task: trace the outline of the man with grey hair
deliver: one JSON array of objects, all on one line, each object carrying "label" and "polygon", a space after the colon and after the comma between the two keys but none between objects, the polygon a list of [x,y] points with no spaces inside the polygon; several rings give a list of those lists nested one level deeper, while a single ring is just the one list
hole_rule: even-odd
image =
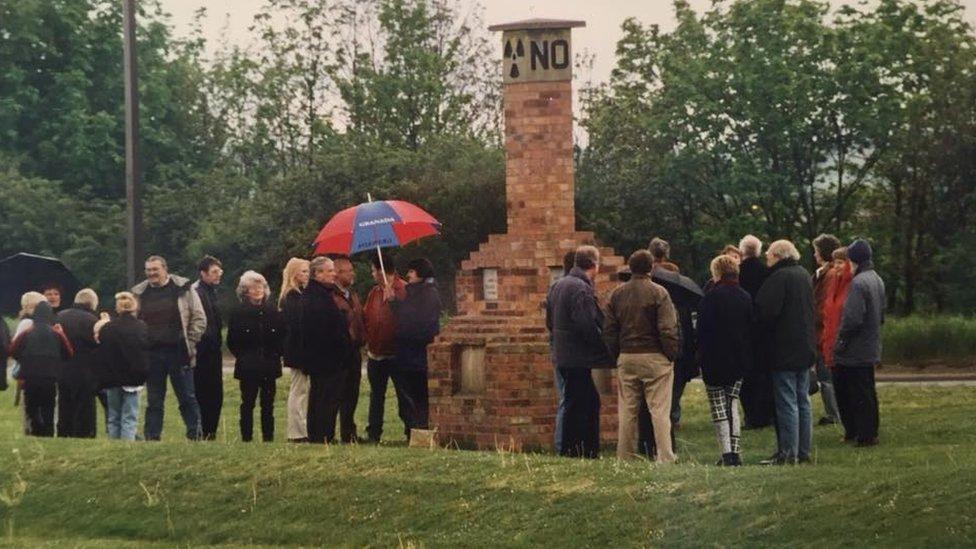
[{"label": "man with grey hair", "polygon": [[146,323],[149,346],[149,370],[146,384],[147,392],[147,404],[144,430],[145,440],[159,440],[162,434],[167,376],[171,383],[179,404],[179,409],[186,428],[186,437],[191,440],[199,440],[201,428],[199,404],[196,400],[193,370],[196,363],[196,347],[205,332],[207,320],[199,295],[192,288],[189,280],[169,273],[166,260],[159,256],[150,256],[145,263],[146,280],[133,287],[131,291],[139,302],[138,317]]},{"label": "man with grey hair", "polygon": [[57,420],[57,437],[95,438],[96,426],[95,398],[97,387],[95,379],[95,352],[97,344],[94,338],[94,326],[97,320],[95,313],[98,307],[98,296],[92,289],[84,288],[75,295],[73,305],[57,314],[57,321],[62,327],[74,350],[73,356],[67,361],[57,382],[58,391]]},{"label": "man with grey hair", "polygon": [[600,258],[598,249],[592,246],[580,246],[576,251],[573,269],[550,288],[546,303],[546,323],[551,335],[551,344],[554,361],[565,382],[561,456],[597,458],[599,450],[599,424],[600,398],[592,378],[592,368],[611,368],[613,363],[603,339],[603,314],[597,302],[594,286],[595,278],[599,270]]},{"label": "man with grey hair", "polygon": [[816,361],[814,298],[810,275],[799,263],[800,254],[792,243],[786,240],[778,240],[770,245],[766,255],[770,271],[755,300],[758,321],[763,335],[762,346],[768,358],[766,364],[772,373],[775,404],[778,448],[773,456],[761,463],[775,465],[809,461],[812,442],[812,426],[809,394],[810,370]]},{"label": "man with grey hair", "polygon": [[[772,384],[768,370],[762,365],[762,341],[758,331],[754,331],[752,368],[747,369],[744,373],[740,396],[744,414],[744,429],[758,429],[770,426],[774,421],[775,414]],[[754,301],[768,274],[767,266],[761,257],[763,243],[756,236],[749,234],[741,239],[739,246],[742,257],[740,265],[740,286],[749,293]]]}]

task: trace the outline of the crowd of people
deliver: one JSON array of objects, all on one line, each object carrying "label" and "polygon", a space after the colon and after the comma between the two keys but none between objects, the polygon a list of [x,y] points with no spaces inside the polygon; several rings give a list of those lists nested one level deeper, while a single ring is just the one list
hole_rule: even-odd
[{"label": "crowd of people", "polygon": [[864,239],[856,239],[844,248],[835,236],[824,234],[813,241],[813,256],[818,268],[812,275],[800,264],[800,252],[787,239],[771,243],[762,260],[762,242],[748,234],[738,246],[728,245],[710,264],[710,275],[700,296],[682,287],[666,241],[658,237],[631,255],[619,286],[600,296],[593,285],[600,268],[600,253],[594,246],[581,246],[565,257],[564,276],[551,285],[545,305],[559,398],[554,443],[561,455],[593,458],[598,455],[600,398],[591,374],[593,369],[616,368],[618,383],[618,458],[626,459],[643,454],[665,464],[677,460],[674,432],[680,428],[680,399],[687,381],[701,373],[721,456],[718,465],[741,466],[741,430],[775,426],[777,449],[763,464],[776,465],[810,462],[813,426],[809,396],[819,390],[826,410],[818,425],[843,424],[843,441],[866,447],[878,444],[879,417],[873,372],[880,359],[885,303],[884,283],[873,268],[871,247]]},{"label": "crowd of people", "polygon": [[[240,387],[239,426],[242,441],[254,439],[254,408],[259,405],[262,440],[274,440],[274,406],[277,382],[285,366],[292,371],[287,408],[287,438],[294,442],[379,442],[383,433],[385,390],[392,379],[405,434],[428,427],[427,346],[438,333],[442,305],[430,261],[420,258],[407,263],[406,279],[384,271],[377,255],[372,266],[373,287],[363,305],[353,289],[355,268],[347,256],[290,259],[284,269],[279,299],[273,300],[267,279],[255,271],[244,272],[236,287],[236,305],[227,317],[226,347],[234,358],[234,376]],[[100,311],[97,293],[90,289],[79,290],[71,306],[62,308],[60,289],[48,286],[22,295],[18,324],[11,336],[0,319],[0,360],[5,384],[8,354],[15,361],[11,372],[23,394],[24,431],[28,436],[96,437],[96,401],[104,407],[107,438],[136,440],[141,392],[147,393],[142,437],[146,440],[161,440],[168,378],[177,400],[187,439],[211,440],[217,437],[223,403],[223,368],[224,330],[219,289],[223,272],[220,260],[206,255],[198,264],[199,278],[194,282],[169,272],[166,259],[153,255],[145,261],[145,280],[129,290],[116,294],[113,311]],[[360,392],[362,359],[365,355],[371,392],[366,438],[360,438],[354,418]]]},{"label": "crowd of people", "polygon": [[[356,271],[349,257],[292,258],[284,268],[278,298],[273,300],[267,279],[255,271],[246,271],[237,282],[235,305],[227,316],[226,341],[220,295],[222,263],[211,255],[200,259],[196,282],[169,272],[166,259],[154,255],[145,260],[145,281],[116,295],[112,311],[100,311],[97,293],[88,288],[78,292],[71,307],[62,308],[59,288],[49,287],[22,295],[20,318],[12,337],[0,321],[0,363],[15,359],[12,375],[23,392],[24,430],[31,436],[95,437],[97,401],[104,406],[108,438],[137,439],[141,392],[147,395],[142,437],[155,441],[162,437],[167,386],[172,386],[188,440],[216,439],[223,405],[223,352],[229,349],[240,391],[239,423],[241,440],[253,440],[255,407],[259,407],[262,440],[275,439],[274,401],[283,366],[291,370],[287,404],[287,440],[297,442],[379,442],[383,434],[385,394],[392,380],[405,435],[428,426],[427,347],[439,332],[442,307],[431,263],[423,258],[407,263],[405,278],[385,271],[379,255],[372,258],[372,286],[363,302],[354,290]],[[741,430],[775,426],[777,449],[764,465],[809,462],[813,427],[809,395],[820,391],[826,415],[817,424],[842,424],[845,441],[868,447],[878,443],[878,404],[874,384],[885,305],[884,283],[873,269],[871,246],[860,238],[845,247],[832,235],[820,235],[812,244],[817,269],[811,276],[801,264],[798,249],[786,239],[773,242],[762,258],[762,243],[750,234],[712,259],[704,290],[682,288],[679,268],[670,258],[670,245],[659,237],[632,254],[616,288],[599,296],[594,283],[601,268],[598,248],[583,245],[565,256],[563,277],[552,283],[545,305],[558,398],[554,446],[561,455],[596,458],[600,445],[600,399],[591,370],[616,367],[618,383],[618,458],[645,455],[665,464],[678,459],[674,433],[681,425],[681,398],[687,381],[702,375],[723,466],[741,465]],[[361,439],[355,420],[364,361],[370,390],[368,424]]]}]

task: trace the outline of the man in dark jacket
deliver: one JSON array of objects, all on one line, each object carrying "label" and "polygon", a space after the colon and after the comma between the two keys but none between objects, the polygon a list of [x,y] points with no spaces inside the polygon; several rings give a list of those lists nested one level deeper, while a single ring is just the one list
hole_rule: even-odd
[{"label": "man in dark jacket", "polygon": [[355,279],[355,269],[349,257],[342,256],[333,259],[336,270],[336,283],[333,288],[336,305],[346,314],[349,327],[351,348],[347,361],[347,376],[341,393],[339,410],[340,438],[343,443],[359,442],[359,438],[354,418],[359,398],[362,373],[362,348],[365,342],[365,329],[363,323],[363,309],[358,296],[352,289]]},{"label": "man in dark jacket", "polygon": [[637,417],[641,401],[646,402],[656,434],[657,463],[669,463],[675,460],[670,437],[671,427],[670,416],[674,369],[673,361],[679,350],[678,326],[676,312],[666,289],[651,281],[652,255],[646,250],[640,250],[631,255],[628,263],[632,274],[631,279],[612,293],[608,303],[603,335],[611,357],[617,357],[619,394],[618,407],[618,459],[629,459],[636,455]]},{"label": "man in dark jacket", "polygon": [[[764,428],[773,424],[775,416],[775,409],[770,371],[762,364],[762,352],[761,331],[753,330],[753,357],[744,373],[740,397],[744,415],[744,429]],[[740,264],[739,283],[754,301],[768,274],[768,269],[761,257],[762,242],[752,234],[744,236],[738,245],[743,258]]]},{"label": "man in dark jacket", "polygon": [[836,368],[834,373],[842,422],[845,428],[845,441],[855,440],[858,446],[872,446],[878,443],[879,414],[874,375],[874,369],[881,359],[881,326],[884,321],[886,299],[884,282],[874,269],[872,249],[866,241],[857,239],[847,248],[848,257],[855,268],[855,274],[850,286],[844,305],[834,353]]},{"label": "man in dark jacket", "polygon": [[308,439],[310,443],[334,442],[335,428],[342,388],[347,374],[348,357],[351,350],[347,317],[336,305],[333,292],[337,272],[332,260],[325,257],[316,257],[310,264],[311,279],[304,293],[304,312],[302,318],[304,364],[310,377],[309,399],[307,421]]},{"label": "man in dark jacket", "polygon": [[758,320],[764,335],[762,344],[767,355],[767,363],[772,372],[776,410],[778,451],[763,464],[782,464],[808,461],[812,442],[812,428],[809,395],[809,372],[816,360],[814,301],[810,275],[799,263],[799,253],[793,244],[786,240],[779,240],[770,245],[766,255],[770,273],[755,300]]},{"label": "man in dark jacket", "polygon": [[398,378],[406,393],[410,403],[411,429],[428,429],[429,417],[429,398],[427,378],[427,347],[439,333],[442,306],[432,264],[426,258],[419,258],[408,263],[407,268],[405,295],[403,299],[391,302],[395,317],[395,347]]},{"label": "man in dark jacket", "polygon": [[57,314],[57,321],[62,327],[74,350],[74,354],[71,359],[65,362],[58,384],[58,418],[57,436],[62,437],[95,438],[95,396],[97,388],[95,380],[96,342],[94,338],[94,327],[97,319],[95,315],[98,305],[98,297],[94,291],[86,288],[78,292],[74,299],[73,305]]},{"label": "man in dark jacket", "polygon": [[207,254],[198,263],[199,278],[192,286],[199,296],[206,318],[206,328],[197,346],[197,362],[194,372],[195,395],[200,408],[201,438],[205,440],[215,439],[223,402],[222,352],[222,320],[217,291],[223,271],[221,261]]},{"label": "man in dark jacket", "polygon": [[547,327],[552,335],[552,353],[565,381],[565,407],[561,456],[597,458],[599,449],[599,424],[600,398],[592,378],[591,369],[612,367],[613,363],[602,337],[603,316],[596,299],[593,282],[599,269],[599,252],[594,246],[580,246],[576,252],[574,269],[553,285],[547,299]]},{"label": "man in dark jacket", "polygon": [[4,319],[0,316],[0,391],[6,390],[8,387],[7,376],[7,368],[8,354],[10,342],[10,336],[9,329]]}]

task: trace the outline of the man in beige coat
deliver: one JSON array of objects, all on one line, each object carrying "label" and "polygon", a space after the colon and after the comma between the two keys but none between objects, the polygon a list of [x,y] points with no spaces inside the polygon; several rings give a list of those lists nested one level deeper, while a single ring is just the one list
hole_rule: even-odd
[{"label": "man in beige coat", "polygon": [[658,451],[657,463],[669,463],[675,460],[670,439],[671,426],[670,415],[674,369],[673,360],[679,349],[677,314],[668,293],[664,288],[651,280],[650,273],[653,267],[653,258],[648,250],[639,250],[629,258],[632,279],[616,289],[610,297],[604,323],[604,338],[611,355],[617,358],[619,395],[618,406],[618,459],[628,459],[636,456],[637,420],[641,399],[645,399],[650,413]]},{"label": "man in beige coat", "polygon": [[193,368],[195,364],[196,347],[206,329],[206,315],[197,292],[192,290],[190,281],[182,277],[169,274],[166,260],[159,256],[150,256],[145,263],[146,280],[131,289],[139,302],[139,318],[147,324],[148,332],[150,367],[146,385],[148,395],[144,433],[146,440],[159,440],[162,432],[167,376],[177,397],[180,412],[186,427],[186,437],[194,441],[200,437],[200,408],[195,396]]}]

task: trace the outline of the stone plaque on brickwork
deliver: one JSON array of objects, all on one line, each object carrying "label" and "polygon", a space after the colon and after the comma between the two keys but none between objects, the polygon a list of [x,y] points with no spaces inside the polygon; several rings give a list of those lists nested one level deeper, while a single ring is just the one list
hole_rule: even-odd
[{"label": "stone plaque on brickwork", "polygon": [[498,273],[497,269],[483,269],[483,293],[485,301],[489,301],[490,302],[498,300]]}]

